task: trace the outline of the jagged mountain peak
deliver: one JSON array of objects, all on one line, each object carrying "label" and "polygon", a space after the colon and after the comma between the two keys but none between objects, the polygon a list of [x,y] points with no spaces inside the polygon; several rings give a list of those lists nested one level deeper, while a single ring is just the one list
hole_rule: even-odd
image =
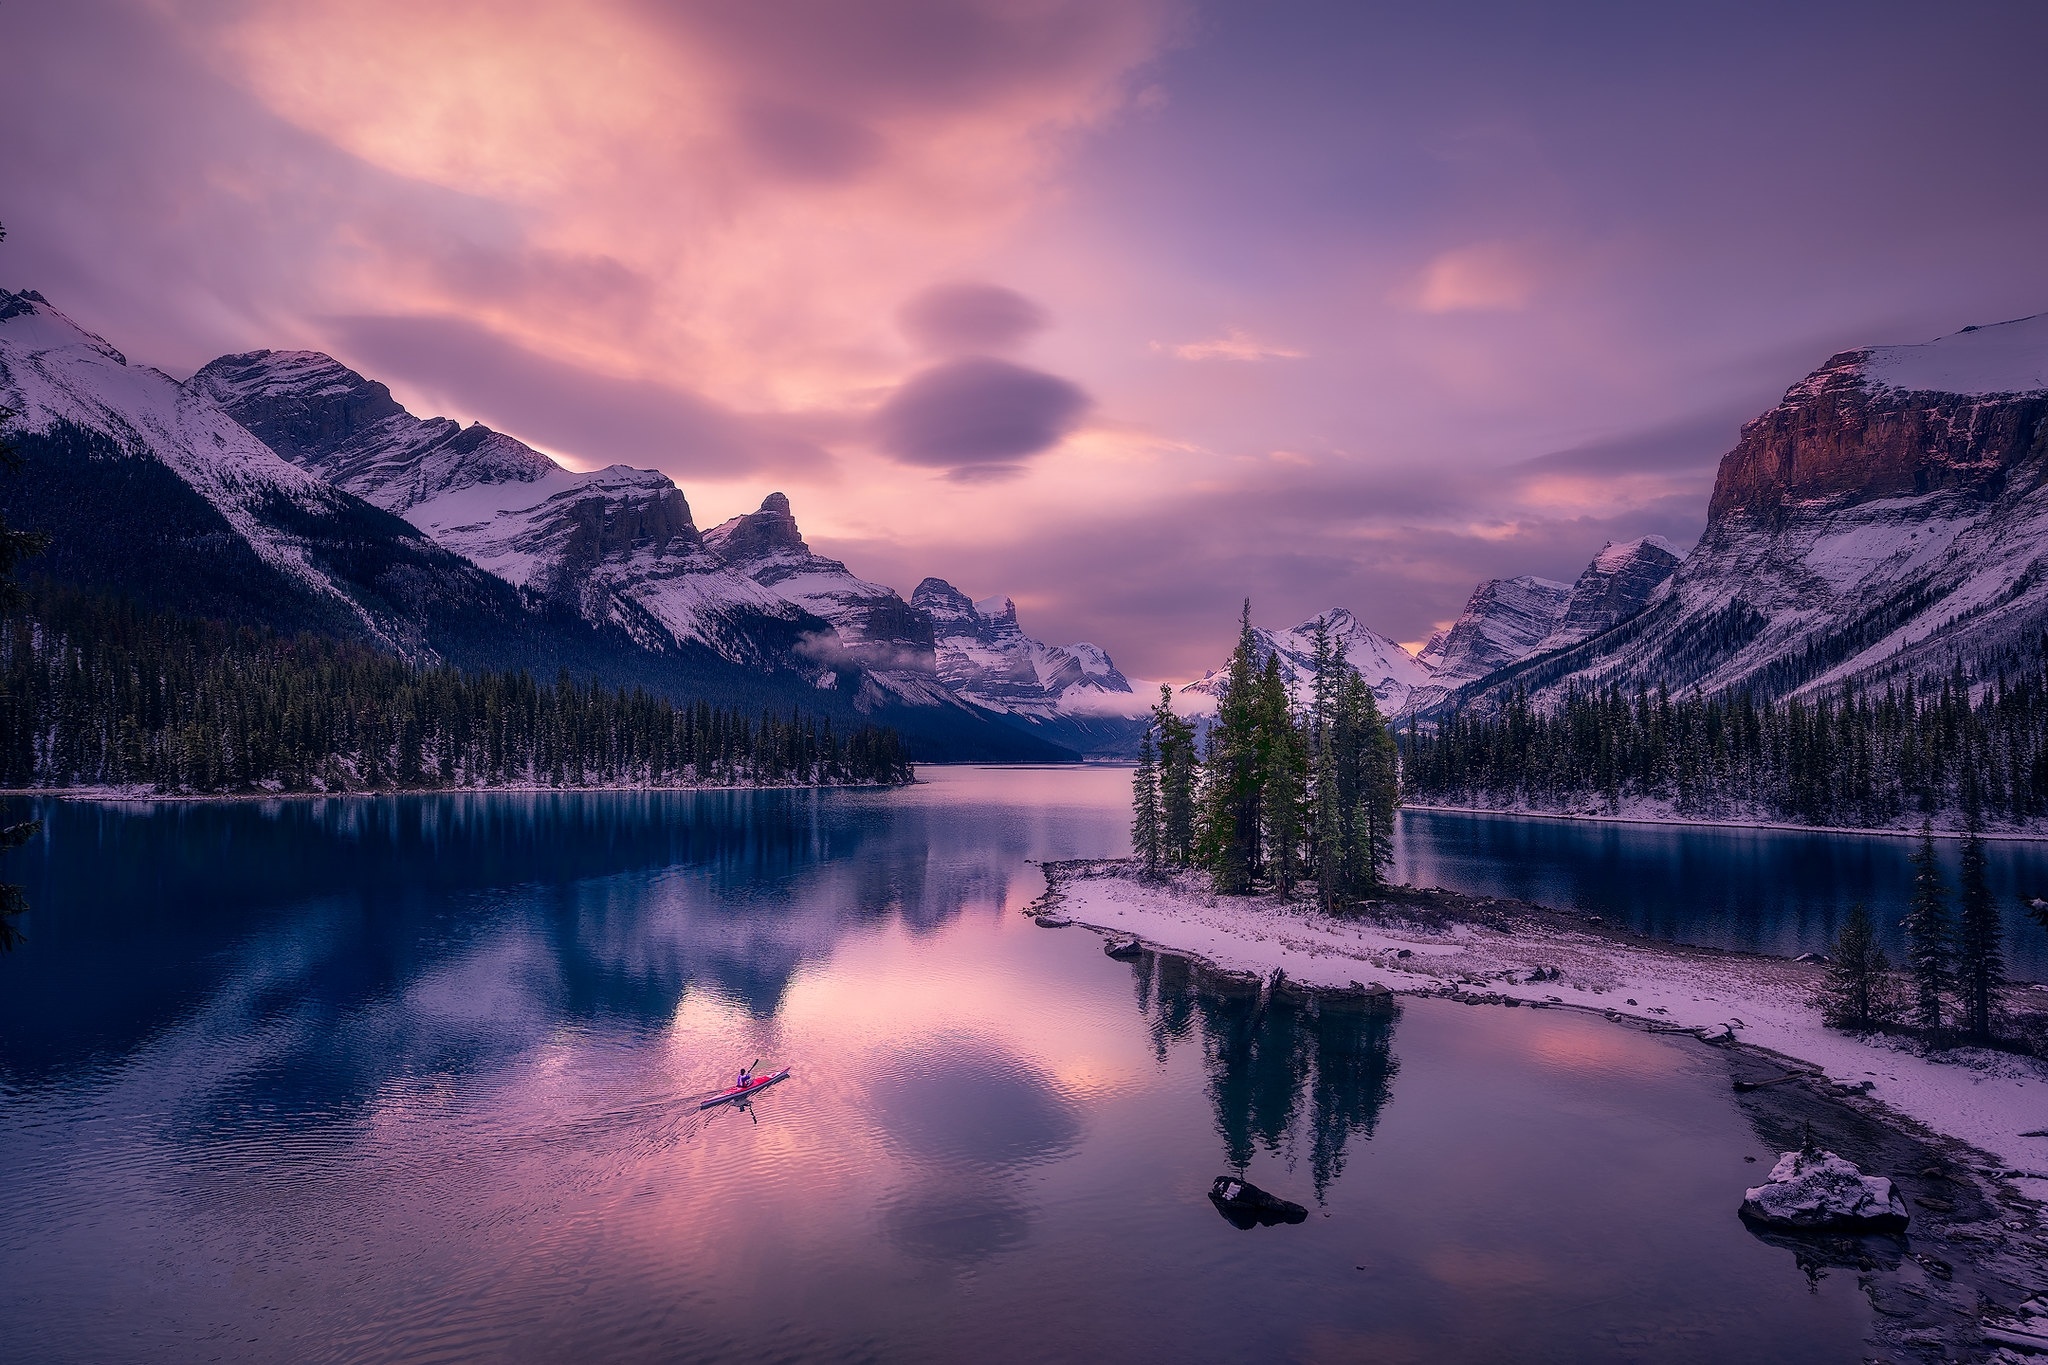
[{"label": "jagged mountain peak", "polygon": [[784,555],[808,556],[811,552],[800,531],[787,496],[779,491],[765,497],[757,511],[735,517],[704,533],[705,544],[729,565]]},{"label": "jagged mountain peak", "polygon": [[217,402],[282,457],[387,510],[404,516],[413,507],[479,484],[533,483],[563,471],[554,461],[513,438],[476,423],[467,427],[449,418],[418,418],[397,402],[386,385],[367,378],[324,352],[260,350],[218,357],[196,372],[187,386]]},{"label": "jagged mountain peak", "polygon": [[12,293],[0,289],[0,323],[13,324],[8,327],[9,343],[25,353],[39,353],[78,347],[125,368],[128,363],[125,355],[102,338],[79,324],[54,306],[37,290],[26,289]]},{"label": "jagged mountain peak", "polygon": [[1475,679],[1529,654],[1563,620],[1572,586],[1530,574],[1482,581],[1473,591],[1456,621],[1430,639],[1418,657],[1432,672],[1436,681],[1446,684]]}]

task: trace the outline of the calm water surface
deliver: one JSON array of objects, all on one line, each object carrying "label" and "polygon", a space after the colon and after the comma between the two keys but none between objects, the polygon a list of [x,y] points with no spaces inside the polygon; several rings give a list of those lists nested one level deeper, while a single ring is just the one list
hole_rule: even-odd
[{"label": "calm water surface", "polygon": [[[1412,1001],[1381,1009],[1258,992],[1168,956],[1117,964],[1083,931],[1041,931],[1015,912],[1042,884],[1029,859],[1122,853],[1128,775],[1116,770],[931,769],[912,792],[455,797],[310,803],[45,807],[50,835],[16,865],[35,899],[28,946],[0,962],[0,1354],[11,1360],[779,1359],[1858,1360],[1869,1309],[1846,1273],[1809,1283],[1787,1252],[1751,1238],[1733,1214],[1760,1146],[1711,1055],[1580,1016]],[[1213,1175],[1237,1168],[1312,1210],[1305,1225],[1239,1231],[1202,1197]],[[752,1057],[796,1070],[746,1111],[698,1112],[696,1099]],[[1475,859],[1471,840],[1422,845],[1410,817],[1404,858]]]}]

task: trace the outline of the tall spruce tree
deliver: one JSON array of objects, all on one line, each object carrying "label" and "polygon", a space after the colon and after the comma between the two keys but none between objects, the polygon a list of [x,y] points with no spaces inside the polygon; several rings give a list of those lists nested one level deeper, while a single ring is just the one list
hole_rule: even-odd
[{"label": "tall spruce tree", "polygon": [[1974,817],[1962,845],[1959,911],[1956,938],[1956,957],[1964,1026],[1970,1036],[1982,1042],[1991,1038],[1994,1002],[2005,979],[2002,922],[1988,880],[1984,846]]},{"label": "tall spruce tree", "polygon": [[1264,775],[1261,760],[1257,646],[1249,618],[1249,598],[1242,610],[1240,634],[1229,664],[1208,738],[1203,774],[1197,849],[1198,860],[1210,871],[1219,894],[1250,895],[1260,862],[1261,789]]},{"label": "tall spruce tree", "polygon": [[1347,812],[1339,777],[1336,737],[1336,712],[1343,679],[1341,669],[1349,665],[1335,650],[1324,619],[1317,618],[1312,639],[1312,684],[1306,736],[1309,761],[1309,834],[1319,905],[1327,912],[1335,912],[1348,889],[1343,851]]},{"label": "tall spruce tree", "polygon": [[1917,1022],[1926,1029],[1942,1028],[1944,1000],[1954,986],[1953,945],[1945,890],[1939,870],[1930,826],[1923,825],[1920,841],[1911,859],[1913,870],[1913,891],[1910,909],[1903,925],[1908,936],[1907,965],[1913,984]]},{"label": "tall spruce tree", "polygon": [[1175,867],[1186,867],[1194,860],[1197,820],[1197,777],[1199,766],[1194,723],[1173,713],[1171,687],[1162,683],[1159,701],[1151,713],[1152,727],[1157,736],[1157,753],[1159,770],[1162,862]]},{"label": "tall spruce tree", "polygon": [[1372,692],[1355,669],[1350,669],[1344,687],[1344,706],[1356,797],[1353,831],[1354,887],[1360,894],[1382,890],[1393,863],[1394,826],[1399,799],[1398,752]]},{"label": "tall spruce tree", "polygon": [[1152,729],[1149,725],[1140,740],[1139,761],[1133,780],[1133,815],[1131,831],[1134,855],[1146,879],[1157,879],[1161,869],[1162,839],[1161,790]]},{"label": "tall spruce tree", "polygon": [[1305,802],[1306,754],[1277,654],[1268,655],[1260,679],[1260,700],[1257,708],[1262,781],[1260,800],[1264,870],[1276,893],[1291,898],[1302,871],[1301,860]]},{"label": "tall spruce tree", "polygon": [[1878,942],[1867,910],[1860,902],[1854,906],[1831,945],[1826,976],[1821,992],[1821,1007],[1824,1021],[1834,1027],[1858,1029],[1895,1020],[1898,1012],[1890,961]]}]

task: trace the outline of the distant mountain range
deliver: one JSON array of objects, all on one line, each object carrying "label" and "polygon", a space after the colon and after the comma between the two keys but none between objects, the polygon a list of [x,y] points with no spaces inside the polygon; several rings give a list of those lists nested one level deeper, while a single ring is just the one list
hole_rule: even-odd
[{"label": "distant mountain range", "polygon": [[[1684,557],[1657,536],[1605,547],[1570,586],[1532,576],[1490,580],[1475,588],[1459,618],[1412,654],[1338,610],[1327,613],[1389,713],[1425,721],[1458,708],[1490,709],[1517,690],[1544,704],[1575,687],[1741,689],[1772,698],[1858,683],[1947,675],[1959,662],[1973,680],[1994,676],[2001,661],[2023,654],[2036,665],[2048,641],[2048,313],[1913,344],[1841,352],[1787,391],[1781,403],[1749,423],[1719,467],[1705,534]],[[1288,632],[1258,636],[1298,676],[1311,620]],[[1208,706],[1217,674],[1182,689],[1192,710]]]},{"label": "distant mountain range", "polygon": [[771,493],[757,510],[700,533],[684,495],[665,474],[620,465],[579,473],[484,425],[414,417],[380,384],[317,352],[260,351],[217,358],[183,384],[127,359],[32,292],[0,293],[0,404],[17,412],[9,437],[29,456],[27,472],[0,488],[12,521],[53,535],[34,571],[193,614],[365,640],[413,660],[574,673],[670,694],[807,710],[893,725],[918,757],[1046,761],[1130,746],[1143,705],[1105,653],[1091,644],[1055,649],[1023,635],[1013,609],[960,616],[945,582],[927,579],[918,604],[809,550],[782,493]]},{"label": "distant mountain range", "polygon": [[[32,571],[190,614],[365,641],[412,660],[590,676],[671,695],[808,711],[895,726],[918,758],[1053,760],[1130,754],[1148,702],[1097,645],[1050,646],[1025,634],[1010,599],[973,600],[940,577],[922,580],[908,598],[810,550],[784,494],[770,493],[757,510],[700,532],[684,494],[665,474],[618,465],[580,473],[487,426],[413,416],[380,384],[317,352],[258,351],[215,359],[184,384],[127,359],[32,292],[0,293],[0,404],[18,412],[9,436],[29,457],[25,472],[0,483],[10,522],[53,533]],[[1721,463],[1703,537],[1686,555],[1655,536],[1604,547],[1570,585],[1527,575],[1479,583],[1458,618],[1413,653],[1338,608],[1321,617],[1389,714],[1423,720],[1525,692],[1540,703],[1589,686],[1745,689],[1770,698],[1839,684],[1946,673],[1958,662],[1984,677],[2015,650],[2039,650],[2048,621],[2048,313],[1915,345],[1866,348],[1835,355],[1749,424]],[[1314,621],[1256,636],[1293,680],[1304,679]],[[1213,711],[1221,668],[1180,689],[1183,710]]]}]

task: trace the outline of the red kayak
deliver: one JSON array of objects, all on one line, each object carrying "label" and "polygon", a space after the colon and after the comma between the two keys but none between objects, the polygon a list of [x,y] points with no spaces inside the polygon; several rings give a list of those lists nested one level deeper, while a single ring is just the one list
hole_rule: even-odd
[{"label": "red kayak", "polygon": [[717,1105],[745,1098],[788,1077],[791,1070],[787,1067],[770,1075],[754,1077],[747,1085],[731,1087],[700,1103],[700,1109],[708,1109]]}]

